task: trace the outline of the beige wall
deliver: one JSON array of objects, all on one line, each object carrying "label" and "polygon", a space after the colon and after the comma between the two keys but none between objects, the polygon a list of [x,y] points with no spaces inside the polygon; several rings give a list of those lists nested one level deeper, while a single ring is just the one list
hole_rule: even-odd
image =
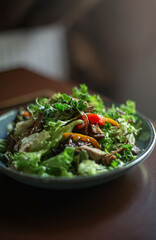
[{"label": "beige wall", "polygon": [[146,114],[156,119],[156,49],[156,1],[152,0],[145,1],[141,0],[129,1],[121,0],[116,1],[109,1],[109,5],[112,9],[112,15],[110,7],[106,13],[107,7],[104,11],[104,15],[107,15],[105,21],[107,26],[105,31],[106,41],[105,40],[109,52],[112,63],[112,67],[116,74],[121,84],[119,85],[116,93],[116,97],[122,96],[122,98],[131,98],[137,101],[138,108]]},{"label": "beige wall", "polygon": [[[85,18],[81,19],[80,23],[75,28],[82,33],[92,44],[96,50],[99,57],[103,63],[103,67],[108,68],[113,77],[109,80],[110,92],[105,93],[113,97],[117,100],[124,101],[128,98],[135,100],[137,103],[137,108],[142,112],[151,118],[156,119],[156,62],[156,0],[110,0],[108,1],[103,1]],[[95,82],[95,87],[102,92],[101,87],[101,83]]]}]

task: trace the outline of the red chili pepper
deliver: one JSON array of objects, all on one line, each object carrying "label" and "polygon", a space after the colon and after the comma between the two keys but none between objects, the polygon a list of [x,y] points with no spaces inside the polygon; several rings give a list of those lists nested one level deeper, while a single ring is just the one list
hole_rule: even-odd
[{"label": "red chili pepper", "polygon": [[104,126],[105,122],[105,118],[104,117],[97,114],[89,113],[91,114],[87,114],[88,119],[90,123],[98,123],[100,125]]},{"label": "red chili pepper", "polygon": [[77,125],[77,127],[79,130],[85,127],[84,121],[82,124]]},{"label": "red chili pepper", "polygon": [[[97,114],[96,114],[91,113],[87,114],[87,117],[90,123],[97,123],[102,126],[104,126],[105,122],[108,122],[115,126],[119,127],[119,124],[114,120],[110,118],[105,117]],[[81,125],[76,126],[78,127],[78,129],[84,128],[83,127],[85,126],[81,124]]]}]

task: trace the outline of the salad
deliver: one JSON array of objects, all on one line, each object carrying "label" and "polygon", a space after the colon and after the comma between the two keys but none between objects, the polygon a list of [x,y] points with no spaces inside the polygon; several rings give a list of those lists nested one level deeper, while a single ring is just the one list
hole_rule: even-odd
[{"label": "salad", "polygon": [[28,105],[26,108],[22,107],[18,109],[18,113],[15,121],[8,125],[8,138],[0,140],[0,155],[9,168],[26,173],[38,175],[44,177],[54,177],[58,176],[69,177],[84,175],[83,176],[93,175],[114,170],[121,167],[136,158],[140,150],[136,145],[136,140],[141,128],[141,123],[136,114],[135,103],[129,100],[126,103],[119,106],[112,105],[110,108],[106,107],[99,95],[91,95],[88,91],[86,84],[81,84],[79,88],[75,87],[72,90],[72,95],[63,94],[59,93],[55,94],[50,98],[37,98],[35,103]]}]

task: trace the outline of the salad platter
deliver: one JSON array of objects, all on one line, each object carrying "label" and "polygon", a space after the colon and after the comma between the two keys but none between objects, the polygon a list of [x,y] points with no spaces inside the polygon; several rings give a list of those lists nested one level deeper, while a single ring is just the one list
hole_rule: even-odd
[{"label": "salad platter", "polygon": [[0,117],[0,171],[21,182],[31,185],[39,187],[55,189],[72,189],[89,187],[98,185],[120,177],[132,167],[138,164],[149,156],[154,148],[155,144],[155,131],[151,122],[144,116],[136,111],[135,103],[129,100],[124,104],[118,105],[111,103],[103,102],[99,95],[91,95],[88,91],[86,84],[81,84],[79,88],[74,87],[71,96],[66,94],[56,93],[50,98],[37,98],[35,103],[29,104],[28,106],[13,110],[5,114]]}]

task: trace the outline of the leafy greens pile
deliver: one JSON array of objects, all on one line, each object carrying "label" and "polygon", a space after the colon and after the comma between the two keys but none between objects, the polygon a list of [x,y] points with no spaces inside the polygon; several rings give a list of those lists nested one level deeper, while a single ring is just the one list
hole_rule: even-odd
[{"label": "leafy greens pile", "polygon": [[136,145],[136,139],[141,129],[141,124],[135,114],[135,103],[129,100],[124,104],[117,107],[113,105],[109,108],[106,107],[99,95],[92,95],[88,93],[88,89],[85,84],[81,84],[79,88],[75,87],[72,92],[72,96],[65,94],[58,93],[53,95],[50,99],[46,98],[37,98],[35,103],[26,107],[28,109],[20,108],[17,116],[14,122],[8,126],[8,139],[0,139],[0,148],[1,156],[5,162],[10,168],[27,173],[46,177],[65,176],[70,177],[80,175],[92,175],[108,171],[121,167],[125,164],[135,159],[139,151]]}]

